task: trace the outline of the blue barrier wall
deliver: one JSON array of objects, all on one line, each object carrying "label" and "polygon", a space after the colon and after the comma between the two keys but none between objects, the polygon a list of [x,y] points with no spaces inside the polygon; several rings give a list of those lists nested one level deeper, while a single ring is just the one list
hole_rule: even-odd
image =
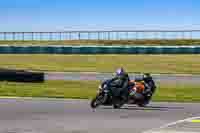
[{"label": "blue barrier wall", "polygon": [[4,46],[0,46],[0,54],[200,54],[200,46],[12,46],[2,45]]}]

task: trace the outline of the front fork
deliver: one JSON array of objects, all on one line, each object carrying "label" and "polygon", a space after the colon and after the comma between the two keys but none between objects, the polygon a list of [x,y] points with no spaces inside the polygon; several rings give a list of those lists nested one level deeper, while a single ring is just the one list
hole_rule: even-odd
[{"label": "front fork", "polygon": [[103,97],[98,100],[100,100],[102,104],[106,103],[106,102],[108,98],[108,91],[100,89],[99,91],[98,89],[98,93],[97,97]]},{"label": "front fork", "polygon": [[106,103],[107,99],[108,101],[109,93],[108,95],[109,91],[107,90],[103,90],[104,95],[103,102],[104,103]]}]

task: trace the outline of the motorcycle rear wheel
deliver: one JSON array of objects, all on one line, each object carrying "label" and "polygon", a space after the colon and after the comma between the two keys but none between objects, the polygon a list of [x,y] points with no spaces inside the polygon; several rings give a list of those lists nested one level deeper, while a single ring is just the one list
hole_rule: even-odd
[{"label": "motorcycle rear wheel", "polygon": [[140,107],[146,107],[149,103],[149,101],[144,101],[136,104]]},{"label": "motorcycle rear wheel", "polygon": [[136,105],[140,106],[138,107],[146,107],[146,104],[140,103]]}]

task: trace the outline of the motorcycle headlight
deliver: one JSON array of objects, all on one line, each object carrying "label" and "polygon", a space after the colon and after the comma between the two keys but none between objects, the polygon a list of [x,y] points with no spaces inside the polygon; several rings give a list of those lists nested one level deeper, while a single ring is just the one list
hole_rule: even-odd
[{"label": "motorcycle headlight", "polygon": [[101,90],[102,88],[100,84],[98,88]]}]

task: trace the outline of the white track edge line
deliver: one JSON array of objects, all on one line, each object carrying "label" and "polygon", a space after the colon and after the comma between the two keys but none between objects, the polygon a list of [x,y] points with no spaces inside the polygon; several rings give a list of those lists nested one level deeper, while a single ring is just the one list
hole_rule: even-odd
[{"label": "white track edge line", "polygon": [[[155,130],[160,130],[168,127],[174,125],[181,123],[190,121],[196,119],[200,119],[200,115],[199,117],[192,117],[181,120],[180,120],[166,124],[158,128],[151,129],[143,132],[142,133],[157,133],[159,132]],[[156,132],[154,132],[154,131],[155,131]]]}]

